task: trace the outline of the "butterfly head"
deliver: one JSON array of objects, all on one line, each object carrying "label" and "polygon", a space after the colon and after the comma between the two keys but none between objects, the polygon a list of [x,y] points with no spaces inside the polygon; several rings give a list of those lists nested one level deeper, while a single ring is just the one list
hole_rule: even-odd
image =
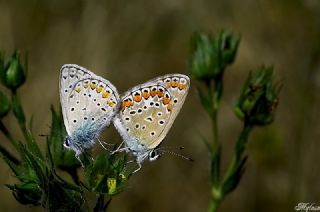
[{"label": "butterfly head", "polygon": [[66,136],[65,140],[63,146],[64,144],[64,147],[70,150],[70,149],[74,149],[72,147],[72,143],[69,136]]}]

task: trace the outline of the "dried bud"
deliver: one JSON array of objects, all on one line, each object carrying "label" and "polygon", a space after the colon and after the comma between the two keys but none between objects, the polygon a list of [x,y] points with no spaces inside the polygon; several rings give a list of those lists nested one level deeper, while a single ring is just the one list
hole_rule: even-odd
[{"label": "dried bud", "polygon": [[238,117],[246,122],[251,125],[265,125],[269,124],[273,121],[274,117],[275,109],[277,107],[280,88],[279,84],[275,83],[273,73],[273,68],[269,67],[270,68],[261,67],[259,70],[253,73],[250,73],[244,86],[242,92],[234,109],[235,113]]}]

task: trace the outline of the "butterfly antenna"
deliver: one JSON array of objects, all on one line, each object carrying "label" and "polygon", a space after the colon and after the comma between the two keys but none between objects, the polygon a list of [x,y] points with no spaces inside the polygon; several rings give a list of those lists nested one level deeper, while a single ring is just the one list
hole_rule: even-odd
[{"label": "butterfly antenna", "polygon": [[161,155],[165,153],[168,153],[174,156],[176,156],[189,161],[191,162],[195,162],[194,161],[193,159],[188,157],[181,154],[179,154],[175,152],[161,149],[159,150]]},{"label": "butterfly antenna", "polygon": [[158,148],[160,150],[165,150],[166,151],[167,150],[173,149],[177,150],[175,149],[182,150],[185,148],[182,146],[167,146]]}]

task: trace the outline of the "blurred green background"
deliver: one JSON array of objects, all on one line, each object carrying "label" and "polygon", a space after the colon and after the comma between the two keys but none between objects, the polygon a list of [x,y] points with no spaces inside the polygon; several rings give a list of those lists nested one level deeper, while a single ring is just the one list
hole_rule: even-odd
[{"label": "blurred green background", "polygon": [[[36,135],[48,133],[50,121],[50,103],[56,108],[60,107],[58,84],[60,66],[66,63],[75,63],[83,66],[108,79],[122,92],[138,84],[160,75],[177,72],[188,74],[187,61],[190,55],[189,45],[190,37],[194,31],[200,30],[213,33],[223,29],[229,29],[241,33],[242,37],[236,61],[227,71],[225,77],[225,92],[219,117],[219,127],[223,149],[223,170],[232,156],[234,143],[240,130],[241,123],[233,114],[232,107],[240,92],[241,86],[249,71],[263,64],[274,65],[276,76],[285,83],[280,96],[280,102],[274,124],[266,128],[256,129],[250,138],[248,150],[249,158],[245,174],[239,186],[222,204],[221,211],[293,211],[298,202],[314,202],[320,206],[320,167],[317,163],[320,159],[320,109],[320,2],[316,0],[275,0],[245,1],[229,0],[225,1],[149,0],[126,1],[42,0],[0,0],[0,49],[5,50],[8,57],[16,47],[29,55],[29,69],[27,82],[20,90],[28,118],[34,117],[33,131]],[[210,198],[209,168],[209,156],[206,148],[199,136],[199,132],[210,139],[210,120],[200,105],[193,85],[183,108],[164,142],[162,146],[184,146],[183,154],[190,156],[196,161],[192,163],[167,154],[154,163],[144,162],[143,169],[131,178],[125,191],[116,197],[110,205],[110,211],[206,211]],[[0,211],[42,211],[41,208],[23,206],[17,203],[9,190],[3,185],[16,181],[3,161],[0,161]],[[112,126],[103,139],[111,142],[119,142],[120,138]],[[20,133],[11,116],[5,118],[4,123],[15,133]],[[1,134],[0,142],[7,142]],[[46,142],[40,136],[38,141]]]}]

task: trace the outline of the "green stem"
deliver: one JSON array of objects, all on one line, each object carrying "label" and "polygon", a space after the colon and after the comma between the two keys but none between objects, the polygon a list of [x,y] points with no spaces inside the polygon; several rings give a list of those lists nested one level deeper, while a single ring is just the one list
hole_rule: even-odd
[{"label": "green stem", "polygon": [[213,187],[211,193],[211,200],[209,204],[208,212],[216,212],[219,207],[221,202],[222,202],[223,198],[222,196],[221,189],[220,187],[216,188]]},{"label": "green stem", "polygon": [[[211,81],[207,83],[207,88],[212,101],[212,110],[210,116],[211,114],[212,130],[213,136],[212,151],[213,153],[217,152],[217,150],[219,147],[220,146],[218,138],[219,138],[218,127],[217,120],[220,103],[223,90],[223,84],[222,82],[223,76],[222,74],[213,82]],[[213,83],[213,87],[212,85]]]},{"label": "green stem", "polygon": [[14,91],[12,93],[12,97],[13,111],[15,116],[17,120],[24,137],[25,137],[25,139],[28,143],[30,140],[30,134],[27,129],[26,122],[25,114],[23,108],[21,104],[20,98],[17,93],[18,92]]},{"label": "green stem", "polygon": [[220,201],[214,200],[212,199],[209,204],[208,212],[216,212],[220,204]]},{"label": "green stem", "polygon": [[221,193],[220,182],[220,167],[221,147],[219,141],[218,123],[217,122],[220,103],[223,90],[223,73],[218,78],[214,80],[213,89],[210,83],[207,86],[209,90],[209,94],[212,100],[212,109],[211,116],[212,130],[213,138],[211,154],[211,180],[212,186],[211,199],[208,211],[212,212],[216,211],[219,206],[222,199]]},{"label": "green stem", "polygon": [[230,178],[239,166],[242,161],[243,157],[242,158],[248,139],[248,137],[250,133],[253,128],[252,126],[244,124],[244,126],[236,144],[235,149],[235,154],[232,160],[224,177],[223,184],[224,185],[226,181]]},{"label": "green stem", "polygon": [[96,205],[93,210],[95,212],[103,212],[105,211],[104,204],[104,196],[103,194],[99,194],[99,195]]}]

